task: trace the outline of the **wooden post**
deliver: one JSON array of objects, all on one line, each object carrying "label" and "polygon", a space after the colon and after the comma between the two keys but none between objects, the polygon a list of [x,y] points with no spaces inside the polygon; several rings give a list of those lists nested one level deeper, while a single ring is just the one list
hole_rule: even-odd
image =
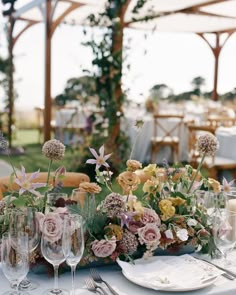
[{"label": "wooden post", "polygon": [[44,104],[44,141],[50,140],[51,136],[51,110],[52,106],[51,95],[51,21],[52,23],[51,17],[51,13],[52,9],[51,0],[46,0],[46,4],[45,9],[46,9],[45,24],[45,83]]},{"label": "wooden post", "polygon": [[214,83],[212,95],[212,99],[216,101],[217,99],[218,101],[218,94],[217,90],[218,84],[218,73],[219,59],[219,55],[221,51],[220,40],[220,36],[217,32],[216,34],[216,43],[214,48],[212,48],[215,60],[214,73]]},{"label": "wooden post", "polygon": [[12,146],[12,128],[14,121],[13,123],[14,109],[14,78],[13,73],[14,69],[13,62],[13,32],[15,21],[11,14],[9,17],[9,27],[8,36],[9,40],[8,41],[9,61],[9,78],[8,76],[9,82],[8,97],[9,101],[9,105],[8,124],[8,134],[9,148],[13,147]]}]

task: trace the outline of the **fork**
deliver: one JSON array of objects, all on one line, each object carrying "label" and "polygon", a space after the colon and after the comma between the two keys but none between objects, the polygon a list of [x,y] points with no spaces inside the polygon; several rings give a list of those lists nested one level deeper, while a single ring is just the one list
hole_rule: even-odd
[{"label": "fork", "polygon": [[90,268],[90,272],[91,276],[95,282],[100,283],[104,283],[113,295],[119,295],[110,285],[109,283],[102,279],[100,275],[96,269],[92,268],[91,270]]},{"label": "fork", "polygon": [[97,285],[92,278],[89,278],[85,279],[86,286],[89,291],[95,293],[97,293],[103,295],[108,295],[108,294],[102,287]]}]

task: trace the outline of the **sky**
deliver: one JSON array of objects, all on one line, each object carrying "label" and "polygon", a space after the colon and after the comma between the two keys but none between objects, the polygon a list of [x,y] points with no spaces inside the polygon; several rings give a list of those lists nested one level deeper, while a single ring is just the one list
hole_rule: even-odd
[{"label": "sky", "polygon": [[[206,79],[205,91],[212,91],[213,83],[214,59],[211,51],[207,44],[198,36],[192,33],[172,33],[148,32],[133,30],[129,30],[125,32],[126,38],[131,38],[130,48],[128,55],[128,62],[132,67],[126,74],[123,82],[126,88],[130,88],[129,98],[138,102],[144,101],[148,96],[149,90],[153,85],[163,83],[171,87],[176,94],[191,89],[191,81],[194,77],[201,76]],[[15,83],[19,96],[16,102],[16,108],[20,110],[30,110],[37,106],[43,106],[44,100],[44,29],[42,24],[34,26],[28,30],[19,38],[14,49],[15,63]],[[61,25],[56,30],[52,40],[52,97],[54,97],[62,92],[68,79],[74,77],[78,77],[83,75],[83,69],[91,69],[91,65],[92,55],[90,49],[81,44],[85,39],[81,27],[65,25]],[[236,33],[227,42],[221,53],[219,68],[219,83],[218,90],[220,94],[231,90],[236,86]],[[6,48],[3,34],[0,31],[0,52],[4,54]],[[0,107],[3,100],[1,89],[0,91]]]}]

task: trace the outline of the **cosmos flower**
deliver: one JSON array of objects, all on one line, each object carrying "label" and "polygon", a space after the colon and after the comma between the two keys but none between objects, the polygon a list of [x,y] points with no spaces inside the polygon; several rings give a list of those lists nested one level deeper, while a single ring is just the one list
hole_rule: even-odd
[{"label": "cosmos flower", "polygon": [[89,147],[90,151],[95,158],[96,159],[90,159],[85,162],[88,164],[96,164],[96,170],[97,170],[102,166],[109,167],[109,165],[106,161],[111,155],[112,154],[104,155],[104,145],[102,145],[99,149],[99,156],[95,149]]},{"label": "cosmos flower", "polygon": [[40,193],[34,189],[36,189],[41,187],[45,187],[47,185],[44,183],[33,183],[32,181],[38,177],[39,175],[39,169],[38,171],[31,174],[30,176],[26,175],[25,169],[22,165],[21,170],[21,175],[19,176],[15,179],[15,183],[16,183],[20,186],[19,195],[21,195],[26,191],[31,193],[37,196],[38,198],[40,195]]}]

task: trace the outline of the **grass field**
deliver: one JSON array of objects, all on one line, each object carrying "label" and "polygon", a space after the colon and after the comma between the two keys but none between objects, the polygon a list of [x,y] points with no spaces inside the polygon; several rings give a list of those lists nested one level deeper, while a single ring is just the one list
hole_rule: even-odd
[{"label": "grass field", "polygon": [[[13,147],[23,147],[25,151],[25,154],[16,156],[12,155],[11,158],[13,165],[18,168],[22,165],[25,167],[27,172],[32,172],[40,169],[40,171],[47,171],[49,161],[46,157],[42,155],[42,144],[39,143],[37,130],[19,130],[14,137],[13,142]],[[60,166],[64,165],[68,170],[72,171],[73,168],[76,167],[75,159],[79,155],[75,155],[70,148],[66,148],[65,157],[62,161],[53,163],[52,170],[57,168]],[[0,155],[0,159],[4,160],[8,162],[8,156]]]}]

